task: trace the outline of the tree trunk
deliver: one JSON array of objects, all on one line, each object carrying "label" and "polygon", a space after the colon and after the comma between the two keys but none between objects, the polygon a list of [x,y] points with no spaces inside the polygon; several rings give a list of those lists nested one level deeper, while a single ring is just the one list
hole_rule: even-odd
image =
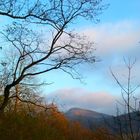
[{"label": "tree trunk", "polygon": [[[16,97],[14,109],[15,113],[17,112],[18,100],[19,102],[18,98]],[[16,96],[18,96],[19,92],[19,86],[18,84],[15,86]]]},{"label": "tree trunk", "polygon": [[4,90],[4,99],[0,107],[0,114],[3,114],[4,112],[4,110],[8,103],[10,91],[10,87],[8,86],[6,86]]}]

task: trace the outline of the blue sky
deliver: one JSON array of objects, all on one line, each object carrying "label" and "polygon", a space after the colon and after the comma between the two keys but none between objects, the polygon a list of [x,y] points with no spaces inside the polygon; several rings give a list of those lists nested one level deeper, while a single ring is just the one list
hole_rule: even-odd
[{"label": "blue sky", "polygon": [[139,82],[140,77],[139,74],[140,66],[139,68],[140,62],[140,56],[139,58],[140,46],[139,42],[140,40],[140,13],[140,0],[105,0],[104,2],[110,4],[109,8],[103,12],[103,14],[99,16],[100,20],[100,23],[96,24],[92,22],[86,21],[79,21],[73,25],[79,33],[83,33],[88,36],[90,40],[95,42],[95,46],[97,50],[95,54],[101,61],[91,66],[85,65],[82,66],[79,71],[83,76],[86,84],[82,84],[79,80],[74,80],[68,75],[59,71],[53,72],[45,76],[47,80],[55,83],[45,88],[45,94],[47,94],[47,99],[51,100],[53,99],[61,106],[61,105],[66,109],[73,107],[78,107],[95,110],[101,112],[112,114],[115,114],[116,111],[114,107],[116,106],[116,100],[119,100],[121,98],[120,93],[120,88],[116,84],[111,75],[108,67],[112,67],[114,73],[118,74],[118,76],[122,82],[126,80],[120,75],[127,74],[124,65],[123,61],[123,57],[131,57],[132,59],[136,57],[137,61],[135,68],[134,66],[135,71],[134,76],[136,77],[133,82]]},{"label": "blue sky", "polygon": [[106,12],[104,12],[103,16],[102,14],[102,19],[100,19],[104,22],[105,21],[109,22],[107,21],[112,21],[110,22],[114,21],[117,22],[115,21],[126,20],[124,19],[129,20],[127,19],[132,20],[139,20],[140,16],[139,14],[140,10],[139,5],[140,5],[140,1],[138,0],[132,0],[134,1],[130,0],[106,0],[106,2],[110,4],[110,6]]},{"label": "blue sky", "polygon": [[[79,73],[83,75],[84,79],[83,78],[84,84],[78,80],[74,80],[71,76],[59,70],[42,75],[39,79],[48,82],[52,82],[53,84],[42,88],[43,95],[45,95],[47,102],[51,101],[55,101],[59,105],[60,109],[67,110],[72,107],[79,107],[93,110],[110,114],[115,114],[116,110],[115,109],[116,104],[116,100],[120,100],[120,90],[113,79],[110,73],[109,68],[111,67],[114,72],[119,78],[124,83],[123,75],[127,74],[123,62],[123,57],[128,57],[137,58],[137,62],[134,68],[134,82],[140,83],[140,76],[139,72],[140,68],[140,58],[139,54],[140,50],[140,14],[140,0],[103,0],[104,3],[108,3],[110,6],[99,16],[100,22],[97,24],[92,21],[78,20],[73,23],[70,27],[80,34],[85,34],[89,40],[95,42],[95,48],[98,49],[94,52],[98,59],[102,60],[101,61],[92,65],[83,65],[78,69]],[[0,18],[0,28],[7,23],[9,23],[9,18]],[[40,28],[43,29],[43,26]],[[137,93],[139,94],[139,90]]]}]

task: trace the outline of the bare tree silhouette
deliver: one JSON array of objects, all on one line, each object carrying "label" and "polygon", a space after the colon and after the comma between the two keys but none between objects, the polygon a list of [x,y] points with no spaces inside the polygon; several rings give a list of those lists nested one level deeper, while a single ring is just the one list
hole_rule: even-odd
[{"label": "bare tree silhouette", "polygon": [[28,0],[24,1],[18,0],[8,0],[4,1],[0,1],[0,15],[9,17],[13,19],[22,20],[31,25],[32,23],[41,24],[53,31],[48,33],[49,42],[46,44],[40,39],[40,35],[32,30],[31,26],[26,27],[22,23],[18,23],[14,22],[13,25],[8,26],[6,30],[1,33],[6,40],[4,46],[6,48],[12,48],[16,56],[14,62],[9,61],[7,59],[1,63],[1,68],[5,68],[6,76],[4,80],[3,93],[4,97],[3,101],[0,106],[0,112],[4,112],[4,110],[7,105],[10,98],[11,92],[13,88],[25,81],[33,77],[50,71],[59,69],[71,75],[73,78],[80,79],[79,75],[80,76],[75,67],[79,64],[87,62],[92,63],[96,61],[95,57],[93,53],[94,50],[92,42],[88,42],[87,39],[71,32],[68,27],[78,18],[82,17],[83,18],[92,20],[96,21],[98,13],[99,15],[106,6],[101,4],[102,0],[76,0],[72,1],[68,0],[53,0],[43,1],[39,0],[33,1]]},{"label": "bare tree silhouette", "polygon": [[[132,71],[136,63],[136,59],[131,60],[133,59],[130,58],[126,59],[124,57],[124,62],[127,69],[127,71],[126,84],[122,84],[121,81],[122,80],[118,78],[110,68],[110,70],[113,77],[117,83],[120,88],[121,88],[121,92],[122,98],[124,102],[120,102],[118,101],[120,105],[124,108],[125,108],[125,112],[124,116],[120,116],[120,111],[118,107],[117,108],[117,118],[116,116],[118,127],[119,125],[120,136],[121,140],[126,140],[124,139],[133,140],[138,140],[139,138],[139,127],[137,130],[134,125],[134,120],[140,122],[137,120],[138,118],[137,114],[139,110],[139,106],[137,106],[137,102],[138,98],[135,97],[135,93],[136,91],[140,86],[140,84],[136,85],[134,85],[132,79],[133,79],[132,74],[133,74]],[[133,113],[136,112],[136,116],[135,117]]]}]

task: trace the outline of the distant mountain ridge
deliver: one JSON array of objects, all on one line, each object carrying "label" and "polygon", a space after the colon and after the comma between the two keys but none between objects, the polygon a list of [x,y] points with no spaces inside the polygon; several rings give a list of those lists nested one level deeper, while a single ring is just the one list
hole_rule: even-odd
[{"label": "distant mountain ridge", "polygon": [[105,117],[110,117],[110,115],[105,114],[94,111],[89,110],[85,109],[77,108],[72,108],[66,112],[65,115],[69,117],[81,116],[82,117],[89,117],[93,118],[98,119]]},{"label": "distant mountain ridge", "polygon": [[[77,108],[72,108],[66,112],[65,115],[70,121],[76,121],[83,125],[85,127],[94,130],[97,128],[102,127],[106,128],[111,131],[114,132],[119,132],[119,127],[120,127],[119,123],[121,122],[122,131],[124,132],[128,131],[129,124],[128,115],[129,114],[125,114],[118,116],[113,116],[98,112],[85,109]],[[132,126],[135,132],[136,131],[140,128],[140,112],[133,112],[130,114],[133,119],[132,120]]]},{"label": "distant mountain ridge", "polygon": [[65,115],[69,120],[74,121],[80,122],[83,126],[91,129],[95,129],[95,128],[104,126],[105,125],[104,120],[108,120],[109,118],[109,120],[114,116],[112,116],[105,114],[94,111],[89,110],[85,109],[77,108],[72,108],[66,112]]}]

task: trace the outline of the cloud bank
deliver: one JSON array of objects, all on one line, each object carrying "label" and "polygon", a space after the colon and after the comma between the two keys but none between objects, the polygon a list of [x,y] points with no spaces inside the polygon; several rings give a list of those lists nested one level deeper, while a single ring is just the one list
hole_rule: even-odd
[{"label": "cloud bank", "polygon": [[90,92],[83,89],[77,88],[72,88],[70,89],[64,89],[58,90],[48,95],[47,98],[50,101],[54,100],[60,107],[61,109],[61,104],[67,110],[73,107],[77,107],[81,108],[90,109],[95,111],[102,112],[108,114],[114,114],[115,112],[115,107],[114,109],[116,102],[116,98],[118,97],[115,97],[109,93],[105,92]]},{"label": "cloud bank", "polygon": [[140,40],[140,33],[139,22],[129,21],[119,21],[121,22],[112,23],[108,23],[102,24],[98,26],[94,27],[89,27],[81,30],[81,32],[87,36],[89,40],[94,41],[96,45],[97,49],[97,53],[101,54],[102,55],[110,55],[116,53],[127,53],[131,50],[136,49],[137,45],[138,47],[138,43]]}]

